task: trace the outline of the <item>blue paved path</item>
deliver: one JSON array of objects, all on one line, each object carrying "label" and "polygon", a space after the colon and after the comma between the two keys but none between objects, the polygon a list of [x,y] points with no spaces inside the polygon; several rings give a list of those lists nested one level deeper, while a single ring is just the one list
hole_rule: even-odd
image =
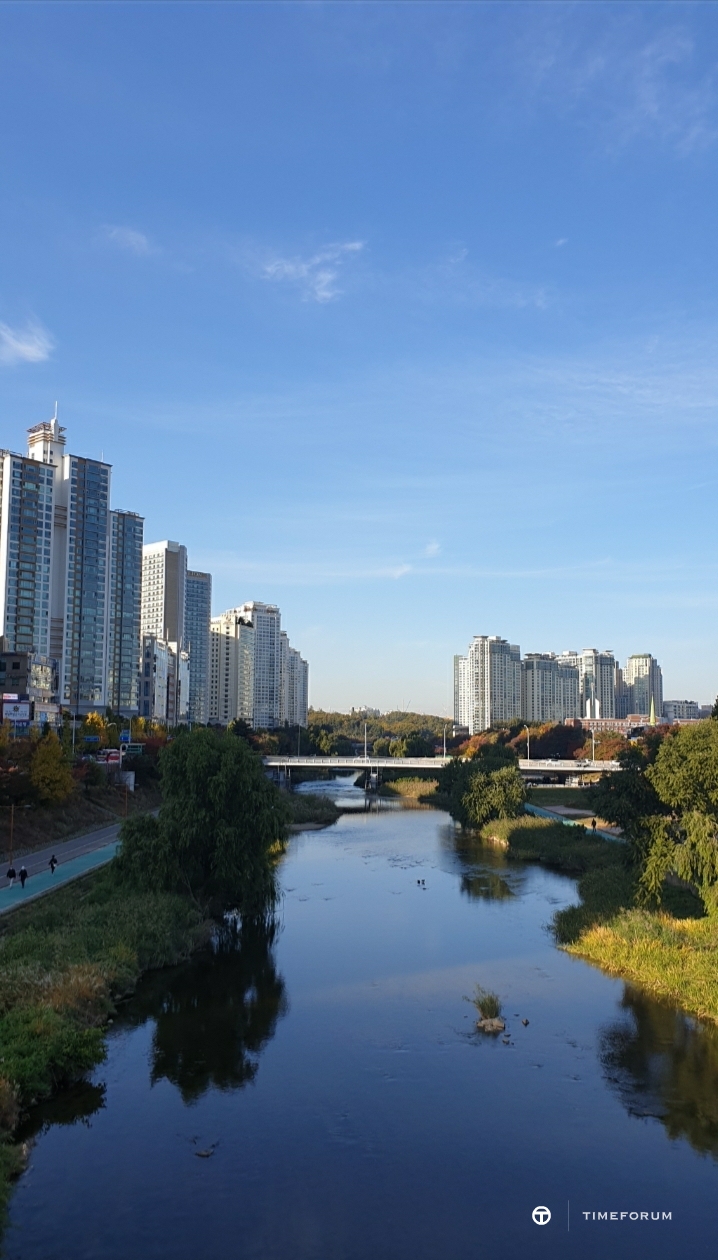
[{"label": "blue paved path", "polygon": [[[32,900],[110,861],[118,851],[119,842],[115,840],[109,844],[63,862],[58,866],[53,877],[49,869],[30,875],[23,890],[18,879],[12,887],[7,884],[4,869],[2,873],[2,887],[0,887],[0,915],[21,904]],[[14,861],[15,869],[19,871],[22,859]],[[26,865],[30,864],[28,855]]]},{"label": "blue paved path", "polygon": [[549,809],[526,803],[524,807],[525,811],[537,817],[544,818],[570,826],[577,826],[582,827],[591,834],[613,842],[623,843],[623,837],[599,828],[593,830],[590,826],[590,818],[587,826],[586,819],[572,819],[553,812]]}]

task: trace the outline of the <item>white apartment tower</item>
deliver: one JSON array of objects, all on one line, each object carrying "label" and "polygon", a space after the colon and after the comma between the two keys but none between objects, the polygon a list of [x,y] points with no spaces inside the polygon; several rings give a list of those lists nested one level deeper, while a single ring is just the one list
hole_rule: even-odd
[{"label": "white apartment tower", "polygon": [[254,662],[253,673],[252,726],[256,729],[271,729],[281,724],[281,620],[279,607],[251,600],[234,610],[238,616],[249,623],[254,631]]},{"label": "white apartment tower", "polygon": [[562,662],[553,654],[529,653],[521,663],[521,686],[522,692],[521,715],[525,721],[540,723],[561,722],[580,716],[579,681],[579,668]]},{"label": "white apartment tower", "polygon": [[275,606],[253,601],[227,611],[212,619],[210,627],[210,662],[209,721],[227,725],[235,719],[242,719],[256,729],[272,729],[284,724],[306,726],[308,719],[308,664],[290,644],[287,636],[281,630],[280,610]]},{"label": "white apartment tower", "polygon": [[467,657],[454,657],[455,723],[468,726],[471,735],[490,728],[494,723],[514,721],[521,717],[521,667],[519,647],[497,636],[475,636],[468,650]]},{"label": "white apartment tower", "polygon": [[210,620],[209,684],[209,722],[227,726],[231,722],[238,719],[253,725],[254,693],[255,631],[253,626],[236,608]]},{"label": "white apartment tower", "polygon": [[173,541],[165,541],[143,545],[142,562],[142,634],[185,646],[185,614],[187,563],[187,551],[185,546]]},{"label": "white apartment tower", "polygon": [[660,721],[663,713],[663,696],[662,673],[660,666],[650,653],[632,655],[627,661],[623,675],[629,699],[628,713],[639,714]]},{"label": "white apartment tower", "polygon": [[557,658],[559,664],[578,668],[580,692],[580,717],[589,719],[606,718],[615,718],[616,661],[612,652],[608,650],[602,653],[595,649],[585,649],[581,652],[569,651],[564,652]]}]

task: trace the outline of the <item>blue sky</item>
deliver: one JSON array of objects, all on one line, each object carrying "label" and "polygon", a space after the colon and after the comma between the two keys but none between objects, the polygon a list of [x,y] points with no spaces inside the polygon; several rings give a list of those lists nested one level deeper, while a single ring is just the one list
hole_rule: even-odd
[{"label": "blue sky", "polygon": [[710,4],[455,4],[4,4],[0,10],[0,385],[3,446],[22,447],[25,427],[51,415],[56,398],[71,450],[113,462],[113,504],[143,513],[148,541],[170,536],[188,544],[191,566],[213,572],[215,611],[251,598],[279,602],[290,638],[310,660],[311,703],[343,708],[361,704],[451,712],[451,658],[476,633],[499,633],[529,651],[591,646],[658,656],[668,697],[710,700],[718,693],[717,410],[716,164],[718,160],[718,7]]}]

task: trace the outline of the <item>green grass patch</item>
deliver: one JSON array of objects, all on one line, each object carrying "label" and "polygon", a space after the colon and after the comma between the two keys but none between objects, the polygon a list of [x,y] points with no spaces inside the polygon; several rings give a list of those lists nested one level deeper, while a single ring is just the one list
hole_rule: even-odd
[{"label": "green grass patch", "polygon": [[609,973],[629,980],[656,996],[670,1001],[693,1015],[718,1023],[718,921],[713,917],[693,917],[679,918],[674,915],[630,909],[619,913],[606,923],[600,923],[584,930],[576,941],[568,946],[569,951],[594,963]]},{"label": "green grass patch", "polygon": [[332,799],[323,795],[306,793],[288,793],[282,798],[287,801],[291,814],[291,822],[294,826],[316,823],[329,825],[337,820],[340,815],[341,811]]},{"label": "green grass patch", "polygon": [[381,784],[379,794],[390,797],[402,797],[414,799],[431,801],[438,787],[438,780],[415,777],[397,778]]}]

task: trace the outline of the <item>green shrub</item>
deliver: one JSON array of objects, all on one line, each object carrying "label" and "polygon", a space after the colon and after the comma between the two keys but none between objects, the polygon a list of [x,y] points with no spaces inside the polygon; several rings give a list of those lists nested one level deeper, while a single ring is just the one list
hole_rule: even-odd
[{"label": "green shrub", "polygon": [[72,1019],[44,1006],[17,1007],[0,1018],[0,1065],[4,1074],[12,1080],[27,1101],[35,1101],[47,1096],[60,1084],[74,1079],[103,1060],[106,1054],[102,1030],[95,1028],[82,1028]]}]

